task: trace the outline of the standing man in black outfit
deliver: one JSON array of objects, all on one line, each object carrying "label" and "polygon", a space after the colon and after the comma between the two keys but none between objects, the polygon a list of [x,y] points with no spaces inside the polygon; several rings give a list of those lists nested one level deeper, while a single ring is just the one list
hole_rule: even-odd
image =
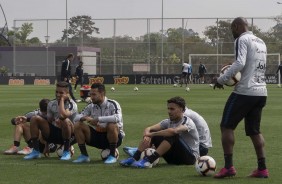
[{"label": "standing man in black outfit", "polygon": [[79,83],[82,88],[83,83],[83,63],[84,62],[80,61],[78,66],[76,67],[76,71],[75,73],[76,77],[76,81],[74,89],[75,93],[76,91],[77,86]]},{"label": "standing man in black outfit", "polygon": [[282,61],[280,61],[281,64],[279,65],[276,72],[277,75],[279,71],[280,75],[280,84],[278,81],[278,87],[281,87],[282,73],[282,63],[281,63]]},{"label": "standing man in black outfit", "polygon": [[66,59],[63,61],[61,69],[61,81],[64,81],[68,83],[69,85],[69,93],[72,99],[76,102],[80,102],[80,100],[76,100],[75,96],[74,98],[71,82],[71,62],[73,61],[74,57],[75,56],[71,53],[69,54],[68,54]]}]

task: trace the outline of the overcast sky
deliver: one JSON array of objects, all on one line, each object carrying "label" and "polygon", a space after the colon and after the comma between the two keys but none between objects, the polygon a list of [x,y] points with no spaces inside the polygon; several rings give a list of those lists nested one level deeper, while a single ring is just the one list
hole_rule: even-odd
[{"label": "overcast sky", "polygon": [[[5,0],[0,0],[1,5],[5,12],[9,28],[13,27],[13,21],[20,19],[66,19],[66,1],[67,1],[67,14],[68,18],[79,15],[88,15],[95,19],[128,18],[162,18],[162,0]],[[281,15],[282,11],[282,4],[277,4],[277,1],[282,3],[282,0],[163,0],[163,18],[231,18],[240,16],[249,17],[272,17]],[[1,17],[0,21],[4,21]]]}]

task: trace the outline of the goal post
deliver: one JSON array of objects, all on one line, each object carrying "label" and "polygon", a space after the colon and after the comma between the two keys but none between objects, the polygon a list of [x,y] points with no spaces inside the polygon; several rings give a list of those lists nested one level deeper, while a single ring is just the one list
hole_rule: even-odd
[{"label": "goal post", "polygon": [[[196,66],[199,66],[200,63],[202,63],[206,66],[208,73],[213,74],[217,74],[219,73],[222,66],[234,62],[234,54],[189,54],[189,64],[192,65],[193,69],[194,69],[194,73],[198,71],[197,70]],[[280,65],[281,58],[280,57],[280,53],[268,53],[267,56],[267,61],[266,74],[275,74],[279,65]],[[281,79],[279,74],[278,77],[278,84],[280,84]]]}]

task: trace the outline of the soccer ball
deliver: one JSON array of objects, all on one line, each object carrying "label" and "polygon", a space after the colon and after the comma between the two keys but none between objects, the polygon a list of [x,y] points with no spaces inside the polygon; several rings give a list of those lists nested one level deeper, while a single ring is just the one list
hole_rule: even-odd
[{"label": "soccer ball", "polygon": [[203,157],[199,157],[196,161],[195,164],[195,168],[198,173],[203,176],[210,176],[214,174],[216,170],[216,164],[215,160],[212,157],[208,156],[201,156]]},{"label": "soccer ball", "polygon": [[[110,149],[103,149],[101,152],[101,158],[102,160],[106,160],[110,153]],[[118,160],[119,156],[119,152],[117,148],[115,152],[115,156]]]},{"label": "soccer ball", "polygon": [[188,88],[187,86],[185,89],[186,92],[189,92],[190,90],[189,86]]},{"label": "soccer ball", "polygon": [[[58,156],[58,157],[62,157],[64,149],[64,145],[60,145],[57,149],[56,152]],[[74,147],[72,146],[70,146],[70,148],[71,158],[74,154]]]},{"label": "soccer ball", "polygon": [[[146,156],[147,157],[151,155],[155,152],[155,149],[153,148],[148,148],[144,150],[141,154],[140,160],[141,159],[142,159]],[[158,164],[160,159],[159,158],[155,160],[152,164],[154,166]]]},{"label": "soccer ball", "polygon": [[[239,72],[234,76],[230,79],[230,80],[225,83],[226,86],[233,86],[235,85],[240,81],[241,77],[241,73]],[[229,69],[230,69],[231,65],[227,65],[223,67],[222,68],[220,72],[220,76],[224,75]]]},{"label": "soccer ball", "polygon": [[49,146],[49,151],[50,153],[54,153],[57,149],[58,145],[57,147],[57,144],[51,143],[47,146]]},{"label": "soccer ball", "polygon": [[87,97],[87,99],[86,97],[84,101],[89,104],[90,103],[92,103],[92,101],[91,97]]},{"label": "soccer ball", "polygon": [[134,87],[134,91],[138,91],[139,90],[138,87]]},{"label": "soccer ball", "polygon": [[111,87],[111,91],[115,91],[115,88],[113,87]]},{"label": "soccer ball", "polygon": [[177,87],[179,85],[176,83],[172,85],[174,86],[172,87]]}]

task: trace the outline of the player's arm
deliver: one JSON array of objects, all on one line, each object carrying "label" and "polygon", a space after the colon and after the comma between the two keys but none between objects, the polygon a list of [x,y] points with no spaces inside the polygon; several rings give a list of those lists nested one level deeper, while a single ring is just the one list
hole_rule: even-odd
[{"label": "player's arm", "polygon": [[71,113],[69,109],[65,109],[65,108],[64,104],[66,100],[70,100],[69,99],[68,95],[63,95],[65,96],[62,96],[59,103],[59,106],[60,118],[58,119],[63,120],[69,117],[70,115],[71,117]]},{"label": "player's arm", "polygon": [[187,131],[188,129],[187,127],[183,125],[179,125],[178,127],[174,128],[170,128],[162,130],[156,132],[152,132],[149,134],[147,135],[150,137],[157,136],[170,137],[181,133],[182,132]]},{"label": "player's arm", "polygon": [[162,130],[162,128],[160,124],[160,123],[153,125],[148,127],[144,129],[143,136],[144,137],[151,137],[153,132],[157,132],[161,130]]},{"label": "player's arm", "polygon": [[114,102],[113,105],[110,106],[111,115],[105,116],[99,116],[98,118],[99,124],[116,123],[117,123],[122,121],[122,113],[120,105],[116,102]]}]

